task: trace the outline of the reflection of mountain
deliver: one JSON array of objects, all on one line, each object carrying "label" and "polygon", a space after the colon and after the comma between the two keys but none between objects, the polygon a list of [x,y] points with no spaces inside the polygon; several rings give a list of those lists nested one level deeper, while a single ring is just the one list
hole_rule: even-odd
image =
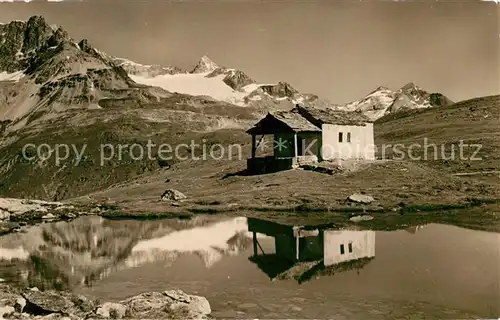
[{"label": "reflection of mountain", "polygon": [[236,218],[234,219],[218,222],[207,226],[188,229],[170,233],[162,237],[140,241],[132,249],[130,254],[121,262],[103,271],[99,276],[100,280],[115,271],[138,267],[148,263],[163,262],[168,266],[172,264],[178,257],[184,254],[194,254],[202,260],[206,268],[210,268],[225,256],[238,254],[250,246],[251,242],[250,235],[246,232],[247,226],[246,218]]},{"label": "reflection of mountain", "polygon": [[221,259],[223,255],[238,253],[242,248],[246,248],[250,242],[246,232],[247,226],[247,222],[246,218],[238,218],[221,222],[205,227],[199,227],[168,234],[160,238],[142,241],[132,248],[132,254],[143,252],[150,252],[156,250],[161,252],[194,253],[198,254],[202,259],[207,267],[209,267]]},{"label": "reflection of mountain", "polygon": [[119,270],[131,268],[158,261],[173,262],[183,253],[193,253],[199,255],[208,267],[225,255],[234,254],[249,246],[251,241],[246,231],[246,218],[228,219],[221,221],[211,217],[188,220],[125,221],[106,220],[98,217],[84,217],[69,223],[63,222],[42,225],[30,228],[24,234],[11,234],[0,238],[0,277],[7,278],[24,286],[36,286],[41,289],[52,288],[61,289],[83,284],[88,284]]},{"label": "reflection of mountain", "polygon": [[322,275],[329,275],[343,271],[362,268],[375,257],[375,232],[368,230],[349,230],[313,229],[306,227],[289,226],[259,219],[249,219],[248,231],[262,233],[275,238],[275,254],[258,255],[259,243],[254,237],[254,256],[249,259],[254,262],[267,274],[273,279],[283,279],[294,278],[301,282]]}]

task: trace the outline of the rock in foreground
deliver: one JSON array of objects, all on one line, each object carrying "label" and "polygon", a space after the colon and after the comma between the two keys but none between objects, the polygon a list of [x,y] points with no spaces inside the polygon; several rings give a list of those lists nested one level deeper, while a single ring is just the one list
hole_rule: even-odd
[{"label": "rock in foreground", "polygon": [[120,302],[127,307],[127,315],[132,318],[141,319],[202,319],[212,312],[209,303],[206,298],[199,296],[188,295],[179,290],[172,290],[163,292],[151,292],[142,294]]},{"label": "rock in foreground", "polygon": [[187,198],[184,194],[177,190],[173,189],[167,189],[163,194],[162,193],[161,200],[166,201],[175,201],[182,200]]},{"label": "rock in foreground", "polygon": [[205,297],[189,295],[179,290],[172,290],[161,292],[150,292],[141,294],[119,302],[107,302],[99,304],[83,296],[68,292],[48,291],[39,291],[35,288],[24,290],[18,290],[2,283],[0,289],[0,319],[8,319],[100,319],[106,318],[119,319],[206,319],[211,312],[210,304]]},{"label": "rock in foreground", "polygon": [[352,194],[352,195],[348,197],[348,201],[358,203],[365,204],[369,204],[373,202],[374,200],[374,198],[368,195],[360,194]]}]

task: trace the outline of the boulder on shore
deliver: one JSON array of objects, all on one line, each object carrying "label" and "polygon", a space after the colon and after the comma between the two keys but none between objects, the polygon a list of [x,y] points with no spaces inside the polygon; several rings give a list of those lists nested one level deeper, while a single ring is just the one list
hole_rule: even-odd
[{"label": "boulder on shore", "polygon": [[167,189],[161,196],[161,200],[164,201],[175,201],[182,200],[187,198],[184,194],[177,190],[173,189]]},{"label": "boulder on shore", "polygon": [[106,318],[121,319],[125,317],[127,309],[127,307],[122,304],[118,303],[107,302],[103,304],[97,309],[96,314],[100,316],[101,317]]},{"label": "boulder on shore", "polygon": [[350,195],[347,200],[351,202],[359,203],[364,204],[369,204],[373,202],[374,200],[374,198],[368,195],[355,193],[355,194]]},{"label": "boulder on shore", "polygon": [[128,315],[132,318],[139,319],[200,319],[205,319],[207,315],[211,313],[210,305],[207,299],[201,296],[189,295],[179,290],[171,290],[162,292],[147,292],[120,302],[127,306]]}]

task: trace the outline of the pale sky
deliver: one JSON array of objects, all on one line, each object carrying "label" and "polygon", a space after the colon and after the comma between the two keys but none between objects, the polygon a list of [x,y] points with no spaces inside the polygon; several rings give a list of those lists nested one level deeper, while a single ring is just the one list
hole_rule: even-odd
[{"label": "pale sky", "polygon": [[418,1],[290,0],[260,1],[256,0],[196,1],[89,0],[85,1],[0,3],[0,21],[4,23],[14,19],[25,20],[34,14],[43,15],[49,23],[62,25],[76,41],[86,37],[97,48],[110,54],[145,64],[175,65],[189,70],[204,53],[219,64],[242,70],[260,83],[270,83],[282,80],[288,82],[300,91],[318,94],[338,103],[359,99],[380,85],[395,89],[411,81],[431,92],[441,92],[456,101],[474,97],[500,93],[499,40],[500,29],[498,22],[500,6],[492,2],[467,1]]}]

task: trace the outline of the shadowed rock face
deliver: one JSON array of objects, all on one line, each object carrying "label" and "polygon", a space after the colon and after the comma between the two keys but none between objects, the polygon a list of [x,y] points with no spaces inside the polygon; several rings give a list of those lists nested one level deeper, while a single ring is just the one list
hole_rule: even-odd
[{"label": "shadowed rock face", "polygon": [[69,40],[67,33],[61,28],[55,29],[49,26],[42,16],[33,16],[27,22],[15,21],[4,25],[0,25],[0,58],[0,71],[14,72],[24,69],[30,65],[34,56],[40,51],[47,50],[60,44],[61,42]]},{"label": "shadowed rock face", "polygon": [[145,92],[140,96],[141,102],[158,102],[160,98],[168,96],[166,91],[139,85],[130,79],[126,71],[121,67],[114,63],[113,59],[96,49],[85,39],[77,43],[61,28],[56,29],[48,25],[41,16],[33,16],[26,22],[13,22],[0,26],[0,72],[15,73],[22,73],[16,81],[11,81],[10,85],[1,85],[0,90],[0,120],[9,119],[18,122],[18,127],[22,127],[33,121],[33,113],[37,119],[48,113],[56,114],[68,109],[100,109],[99,101],[103,99],[125,99],[138,101],[136,92]]},{"label": "shadowed rock face", "polygon": [[430,104],[436,107],[443,106],[447,106],[453,104],[454,102],[442,94],[440,93],[431,93],[430,96]]},{"label": "shadowed rock face", "polygon": [[233,70],[235,71],[229,71],[226,76],[223,80],[226,84],[235,90],[240,90],[244,87],[250,84],[254,83],[256,82],[243,72],[238,70]]},{"label": "shadowed rock face", "polygon": [[264,85],[260,87],[263,91],[272,96],[277,98],[292,97],[296,94],[298,94],[298,91],[291,86],[291,85],[286,82],[279,82],[278,84],[274,85]]}]

